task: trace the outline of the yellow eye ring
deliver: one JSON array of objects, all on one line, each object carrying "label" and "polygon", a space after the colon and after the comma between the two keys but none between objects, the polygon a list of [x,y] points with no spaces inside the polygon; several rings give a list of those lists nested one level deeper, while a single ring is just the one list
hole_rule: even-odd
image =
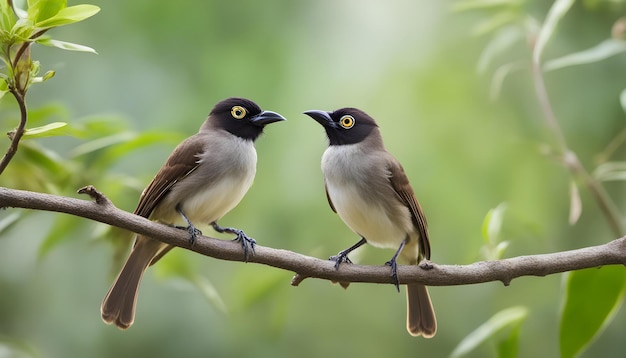
[{"label": "yellow eye ring", "polygon": [[346,129],[349,129],[353,127],[355,123],[355,118],[349,115],[345,115],[341,117],[339,122],[340,126]]},{"label": "yellow eye ring", "polygon": [[247,110],[243,107],[239,106],[234,106],[233,108],[232,106],[231,113],[232,117],[239,120],[239,119],[243,119],[246,115],[247,114]]}]

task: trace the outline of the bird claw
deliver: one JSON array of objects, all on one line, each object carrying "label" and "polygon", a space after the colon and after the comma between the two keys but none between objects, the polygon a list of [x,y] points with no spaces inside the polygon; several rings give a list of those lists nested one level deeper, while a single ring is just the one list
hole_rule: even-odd
[{"label": "bird claw", "polygon": [[234,229],[236,236],[236,238],[232,240],[240,243],[244,252],[244,261],[247,262],[250,256],[250,254],[254,256],[255,252],[256,240],[252,238],[247,236],[242,230]]},{"label": "bird claw", "polygon": [[390,266],[392,270],[392,274],[393,282],[398,292],[400,292],[398,275],[397,274],[397,263],[395,258],[391,260],[386,262],[385,264],[386,266]]},{"label": "bird claw", "polygon": [[212,222],[211,224],[214,229],[215,230],[220,233],[227,233],[234,234],[237,236],[232,240],[240,243],[244,252],[244,261],[247,263],[249,259],[250,255],[254,255],[254,251],[256,244],[256,240],[247,236],[242,230],[237,229],[229,227],[222,227],[217,224],[217,222]]},{"label": "bird claw", "polygon": [[174,226],[175,228],[185,230],[187,231],[189,235],[189,239],[188,240],[190,245],[193,246],[195,243],[198,236],[202,236],[203,234],[200,230],[191,225],[188,226]]},{"label": "bird claw", "polygon": [[334,264],[335,269],[338,269],[341,263],[345,263],[352,264],[352,262],[349,258],[347,252],[343,251],[341,252],[340,252],[336,255],[329,257],[329,260],[334,261],[335,265]]},{"label": "bird claw", "polygon": [[193,246],[198,236],[202,236],[202,232],[198,229],[192,226],[186,227],[189,234],[189,242],[191,246]]}]

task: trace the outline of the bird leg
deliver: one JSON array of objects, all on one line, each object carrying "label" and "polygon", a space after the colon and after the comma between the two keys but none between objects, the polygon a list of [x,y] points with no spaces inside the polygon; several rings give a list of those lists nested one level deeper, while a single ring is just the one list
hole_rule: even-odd
[{"label": "bird leg", "polygon": [[392,269],[392,275],[394,283],[395,286],[399,293],[400,289],[399,286],[399,282],[397,272],[397,258],[404,247],[408,239],[408,235],[402,242],[390,261],[386,262],[385,265],[390,266]]},{"label": "bird leg", "polygon": [[193,225],[190,220],[183,211],[180,206],[181,205],[177,205],[176,208],[177,212],[182,216],[187,223],[188,225],[187,227],[175,226],[176,228],[183,229],[187,230],[189,234],[189,242],[191,246],[193,246],[195,242],[197,237],[202,235],[202,232]]},{"label": "bird leg", "polygon": [[243,231],[235,228],[227,227],[222,227],[218,225],[216,221],[210,223],[214,230],[220,233],[224,233],[235,234],[236,238],[232,240],[241,243],[242,248],[244,252],[244,261],[247,262],[250,254],[254,255],[254,249],[256,244],[256,240],[247,236]]},{"label": "bird leg", "polygon": [[343,263],[352,263],[350,259],[348,258],[348,254],[363,245],[367,243],[366,239],[362,237],[361,240],[352,246],[342,251],[340,251],[337,255],[333,256],[330,257],[329,260],[335,261],[335,269],[338,269],[340,264]]}]

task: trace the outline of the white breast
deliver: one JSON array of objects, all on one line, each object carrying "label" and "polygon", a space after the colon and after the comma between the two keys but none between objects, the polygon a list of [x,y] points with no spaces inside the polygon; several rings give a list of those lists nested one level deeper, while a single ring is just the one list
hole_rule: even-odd
[{"label": "white breast", "polygon": [[375,246],[397,249],[408,233],[413,230],[409,211],[396,198],[395,193],[388,182],[389,173],[387,172],[383,157],[363,153],[358,145],[344,145],[340,146],[330,146],[325,152],[322,158],[322,170],[325,177],[328,193],[339,216],[354,232],[363,237],[371,244]]},{"label": "white breast", "polygon": [[[242,139],[234,136],[226,137],[216,136],[206,148],[209,155],[200,160],[200,167],[176,184],[153,212],[153,218],[168,224],[186,226],[187,224],[175,208],[177,204],[181,205],[183,211],[194,225],[206,225],[218,220],[238,204],[251,186],[256,172],[257,155],[252,141]],[[189,185],[193,185],[194,190],[189,190]]]},{"label": "white breast", "polygon": [[188,216],[193,223],[204,224],[208,224],[219,219],[236,206],[240,202],[251,186],[254,178],[255,172],[248,171],[237,176],[228,176],[223,178],[213,185],[207,186],[183,203],[183,210]]}]

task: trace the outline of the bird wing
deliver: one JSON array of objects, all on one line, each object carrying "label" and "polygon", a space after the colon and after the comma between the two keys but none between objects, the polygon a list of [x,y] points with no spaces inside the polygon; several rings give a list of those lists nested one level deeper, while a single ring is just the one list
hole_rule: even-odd
[{"label": "bird wing", "polygon": [[424,258],[430,259],[430,246],[428,232],[427,222],[420,205],[416,198],[407,176],[401,164],[394,159],[389,162],[388,167],[390,174],[389,180],[391,185],[403,204],[408,207],[414,224],[419,235],[420,243],[420,249]]},{"label": "bird wing", "polygon": [[334,204],[333,204],[330,196],[328,192],[328,187],[326,181],[325,182],[325,190],[327,199],[330,206],[332,210],[336,213],[337,213],[337,211],[334,206]]},{"label": "bird wing", "polygon": [[[196,135],[190,137],[178,145],[162,167],[142,193],[134,213],[141,216],[148,218],[156,207],[167,193],[169,192],[173,185],[193,172],[198,166],[198,156],[204,149],[203,141]],[[151,260],[150,265],[155,264],[162,257],[174,247],[168,246],[162,250]],[[192,155],[189,153],[197,153]]]},{"label": "bird wing", "polygon": [[[204,149],[204,144],[200,137],[196,134],[178,145],[162,167],[142,193],[134,213],[141,216],[148,218],[164,196],[166,195],[175,183],[184,178],[192,172],[198,167],[198,156]],[[191,156],[190,153],[198,153]]]}]

